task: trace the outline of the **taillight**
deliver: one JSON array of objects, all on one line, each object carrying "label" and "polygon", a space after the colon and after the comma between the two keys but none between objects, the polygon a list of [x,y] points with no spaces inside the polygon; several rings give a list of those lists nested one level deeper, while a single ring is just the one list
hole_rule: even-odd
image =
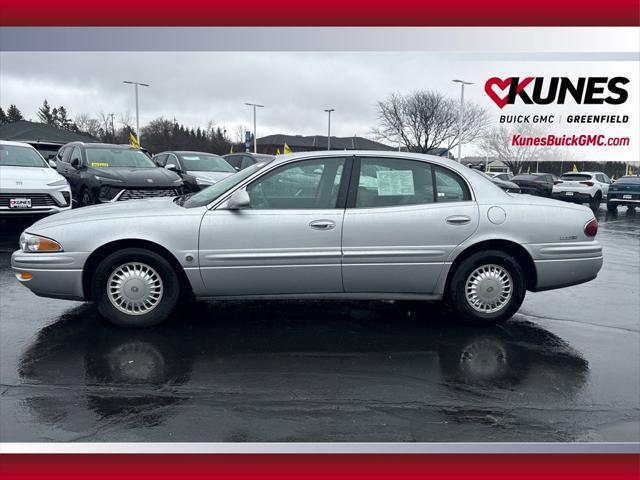
[{"label": "taillight", "polygon": [[580,183],[591,187],[592,185],[593,187],[594,183],[590,181],[581,181]]},{"label": "taillight", "polygon": [[584,227],[584,232],[586,236],[591,237],[595,237],[597,233],[598,229],[598,223],[596,218],[594,218],[588,222]]},{"label": "taillight", "polygon": [[554,180],[554,185],[557,185],[563,183],[563,181],[559,180],[555,181]]}]

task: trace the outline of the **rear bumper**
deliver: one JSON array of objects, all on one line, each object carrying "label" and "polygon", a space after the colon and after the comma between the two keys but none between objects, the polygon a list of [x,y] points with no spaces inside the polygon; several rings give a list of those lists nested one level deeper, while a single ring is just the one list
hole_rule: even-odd
[{"label": "rear bumper", "polygon": [[620,205],[640,205],[640,199],[633,199],[613,198],[609,198],[608,200],[607,198],[607,203],[612,203]]},{"label": "rear bumper", "polygon": [[587,282],[596,278],[603,264],[603,256],[598,257],[574,259],[552,260],[545,260],[535,261],[537,277],[536,288],[532,291],[541,291],[570,286]]},{"label": "rear bumper", "polygon": [[[25,253],[19,250],[12,254],[11,261],[12,269],[16,275],[16,279],[35,294],[39,296],[72,300],[85,300],[84,291],[82,281],[83,266],[89,255],[88,253],[70,253],[66,252],[54,253]],[[31,274],[32,278],[25,280],[19,276],[23,271]]]},{"label": "rear bumper", "polygon": [[536,286],[532,291],[540,291],[569,286],[587,282],[595,278],[603,265],[603,255],[601,245],[596,241],[526,245],[533,259],[537,276]]},{"label": "rear bumper", "polygon": [[[552,198],[559,200],[577,203],[588,203],[593,199],[589,193],[577,192],[569,192],[561,191],[552,193]],[[567,195],[568,193],[572,193],[572,195]]]}]

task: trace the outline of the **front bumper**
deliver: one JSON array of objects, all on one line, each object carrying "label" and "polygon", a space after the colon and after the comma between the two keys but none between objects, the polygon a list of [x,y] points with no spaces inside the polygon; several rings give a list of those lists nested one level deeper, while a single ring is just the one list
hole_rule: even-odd
[{"label": "front bumper", "polygon": [[[11,265],[18,281],[38,296],[81,301],[85,299],[82,277],[84,264],[90,253],[86,252],[74,253],[66,252],[44,253],[25,253],[18,249],[12,254]],[[33,276],[26,281],[20,277],[20,273],[29,273]]]},{"label": "front bumper", "polygon": [[[71,209],[71,192],[68,186],[60,186],[62,187],[36,188],[31,188],[23,190],[17,189],[0,189],[0,215],[45,215],[52,214]],[[9,198],[30,198],[32,201],[32,208],[17,209],[9,207]]]}]

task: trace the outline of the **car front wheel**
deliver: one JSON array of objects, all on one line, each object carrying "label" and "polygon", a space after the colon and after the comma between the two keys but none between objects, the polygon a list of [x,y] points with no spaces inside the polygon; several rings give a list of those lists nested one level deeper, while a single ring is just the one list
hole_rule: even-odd
[{"label": "car front wheel", "polygon": [[461,315],[462,319],[474,323],[483,323],[487,324],[504,322],[514,315],[524,300],[526,289],[524,274],[516,259],[506,253],[496,250],[488,250],[473,254],[461,262],[454,272],[450,285],[449,298],[454,309]]},{"label": "car front wheel", "polygon": [[177,305],[180,295],[180,288],[177,274],[169,262],[162,256],[149,250],[137,248],[130,248],[115,252],[105,258],[98,266],[93,277],[92,294],[100,314],[119,326],[140,327],[156,325],[166,319]]}]

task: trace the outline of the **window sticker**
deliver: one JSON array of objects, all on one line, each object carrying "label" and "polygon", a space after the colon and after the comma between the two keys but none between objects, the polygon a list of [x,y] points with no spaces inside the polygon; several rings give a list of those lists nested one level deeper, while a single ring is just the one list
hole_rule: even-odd
[{"label": "window sticker", "polygon": [[413,173],[411,170],[394,170],[380,171],[376,171],[378,196],[408,196],[415,195]]},{"label": "window sticker", "polygon": [[91,164],[90,164],[92,168],[100,168],[109,167],[110,165],[109,163],[103,162],[91,162]]}]

